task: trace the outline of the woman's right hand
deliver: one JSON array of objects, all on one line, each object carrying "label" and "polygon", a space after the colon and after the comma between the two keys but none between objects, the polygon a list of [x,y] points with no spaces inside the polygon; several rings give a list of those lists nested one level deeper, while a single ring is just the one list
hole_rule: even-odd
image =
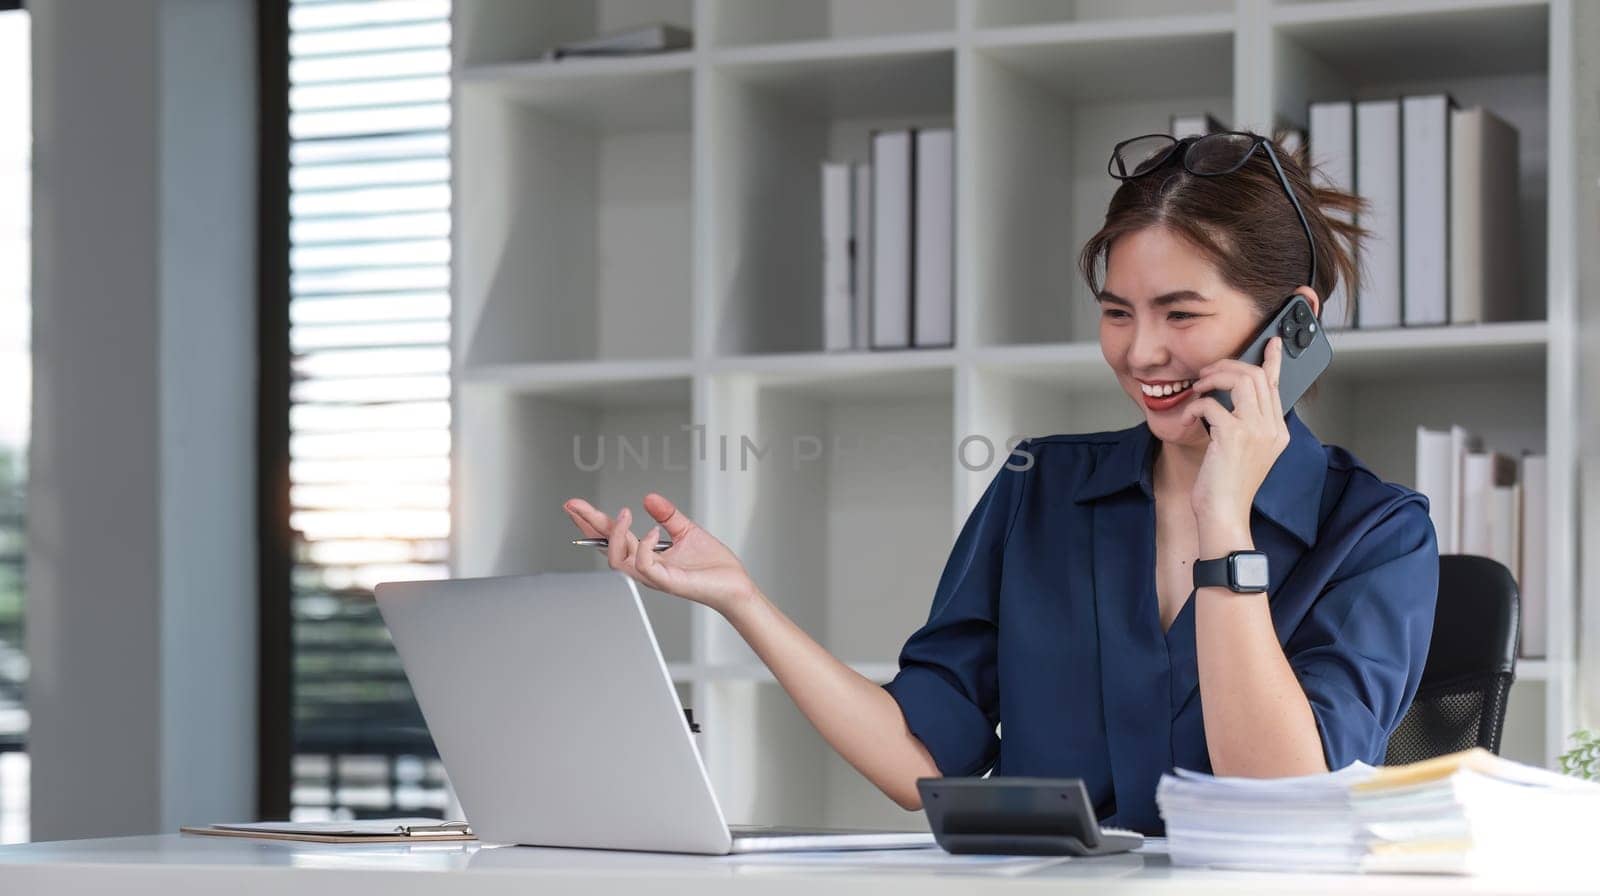
[{"label": "woman's right hand", "polygon": [[[744,567],[730,549],[683,514],[665,497],[653,492],[644,497],[644,507],[657,523],[641,539],[630,532],[631,512],[624,506],[614,519],[580,498],[571,498],[562,506],[585,537],[608,538],[607,558],[611,568],[622,572],[648,587],[700,603],[726,615],[755,592],[755,587]],[[667,550],[641,549],[641,544],[655,546],[663,527],[673,543]]]}]

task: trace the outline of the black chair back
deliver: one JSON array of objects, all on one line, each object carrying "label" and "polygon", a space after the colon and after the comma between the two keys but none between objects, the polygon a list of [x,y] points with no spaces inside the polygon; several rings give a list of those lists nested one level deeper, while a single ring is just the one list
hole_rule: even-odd
[{"label": "black chair back", "polygon": [[1498,754],[1509,692],[1515,673],[1519,618],[1519,593],[1512,573],[1497,561],[1474,555],[1441,555],[1437,606],[1428,657],[1414,702],[1392,734],[1387,746],[1385,764],[1405,764],[1478,746]]}]

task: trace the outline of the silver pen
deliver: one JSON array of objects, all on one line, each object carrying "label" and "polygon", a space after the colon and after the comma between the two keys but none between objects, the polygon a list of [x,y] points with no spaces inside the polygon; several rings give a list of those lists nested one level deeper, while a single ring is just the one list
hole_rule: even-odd
[{"label": "silver pen", "polygon": [[[574,545],[583,546],[592,546],[604,551],[610,546],[607,538],[601,537],[599,538],[585,538],[575,539],[570,542]],[[673,542],[661,538],[654,547],[653,551],[660,552],[664,551],[672,546]]]}]

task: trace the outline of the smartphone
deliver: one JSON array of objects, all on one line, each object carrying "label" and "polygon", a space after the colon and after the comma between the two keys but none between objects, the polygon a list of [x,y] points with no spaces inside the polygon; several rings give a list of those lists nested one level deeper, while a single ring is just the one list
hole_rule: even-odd
[{"label": "smartphone", "polygon": [[[1332,350],[1323,328],[1305,298],[1297,293],[1264,326],[1248,346],[1237,356],[1239,360],[1258,366],[1263,365],[1266,343],[1274,336],[1283,336],[1283,352],[1280,373],[1279,394],[1285,417],[1311,385],[1331,364]],[[1205,393],[1216,399],[1231,412],[1233,408],[1230,394],[1223,389]],[[1202,419],[1208,432],[1210,424]]]}]

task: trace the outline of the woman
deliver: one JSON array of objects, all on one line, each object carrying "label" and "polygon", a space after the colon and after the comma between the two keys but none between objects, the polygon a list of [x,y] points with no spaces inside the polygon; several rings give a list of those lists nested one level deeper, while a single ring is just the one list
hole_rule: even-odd
[{"label": "woman", "polygon": [[[920,809],[917,777],[993,774],[1082,777],[1103,823],[1158,835],[1165,830],[1153,800],[1159,776],[1174,767],[1258,777],[1306,774],[1383,759],[1387,739],[1413,698],[1426,656],[1437,591],[1438,555],[1425,497],[1379,478],[1345,450],[1321,444],[1277,394],[1283,347],[1275,337],[1260,367],[1233,359],[1295,292],[1321,316],[1321,300],[1341,281],[1353,284],[1359,229],[1329,213],[1355,211],[1357,198],[1313,185],[1304,167],[1255,134],[1232,134],[1179,142],[1157,136],[1125,141],[1114,151],[1109,171],[1121,179],[1102,228],[1083,248],[1080,267],[1100,305],[1102,355],[1146,420],[1125,431],[1032,438],[996,476],[961,530],[939,581],[928,620],[904,645],[896,679],[880,687],[838,661],[774,607],[726,547],[654,493],[643,504],[656,523],[642,540],[653,546],[663,527],[674,543],[665,553],[639,549],[626,507],[613,519],[577,498],[564,506],[584,535],[609,537],[609,564],[648,586],[706,604],[730,620],[833,748],[901,807]],[[1217,586],[1194,565],[1257,549],[1267,557],[1266,591]],[[1204,392],[1229,391],[1232,411]]]}]

